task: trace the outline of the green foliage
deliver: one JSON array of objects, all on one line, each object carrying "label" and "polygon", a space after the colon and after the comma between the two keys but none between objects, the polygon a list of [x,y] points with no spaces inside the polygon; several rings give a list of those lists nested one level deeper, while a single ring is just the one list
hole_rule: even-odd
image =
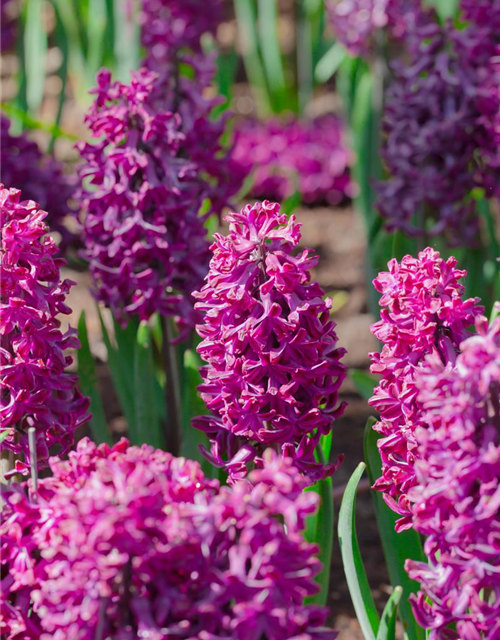
[{"label": "green foliage", "polygon": [[349,369],[348,373],[358,392],[364,400],[368,400],[372,397],[374,389],[377,384],[377,380],[376,377],[366,371],[354,369]]},{"label": "green foliage", "polygon": [[93,439],[99,444],[104,442],[111,443],[111,435],[108,429],[105,415],[100,394],[98,388],[98,380],[96,370],[95,361],[90,349],[86,320],[85,311],[82,311],[78,322],[78,335],[81,343],[81,347],[77,352],[77,363],[78,367],[79,385],[82,394],[90,398],[90,411],[92,415],[90,426]]}]

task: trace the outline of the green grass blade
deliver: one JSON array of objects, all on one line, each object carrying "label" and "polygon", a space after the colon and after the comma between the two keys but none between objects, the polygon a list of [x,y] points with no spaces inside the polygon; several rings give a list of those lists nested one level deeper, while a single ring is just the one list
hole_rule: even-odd
[{"label": "green grass blade", "polygon": [[89,44],[88,63],[89,73],[94,77],[103,63],[103,55],[106,44],[105,40],[107,23],[107,12],[105,3],[101,0],[89,0],[89,5],[87,27],[87,39]]},{"label": "green grass blade", "polygon": [[43,102],[46,71],[47,35],[44,27],[43,0],[30,0],[27,4],[25,20],[24,41],[26,72],[26,96],[28,109],[35,114]]},{"label": "green grass blade", "polygon": [[376,636],[379,626],[379,618],[367,578],[365,569],[361,557],[355,529],[355,510],[357,486],[366,467],[365,463],[360,463],[352,475],[347,485],[340,509],[338,531],[341,554],[349,590],[358,621],[364,636],[365,640],[376,640]]},{"label": "green grass blade", "polygon": [[[409,640],[425,640],[425,631],[417,625],[408,599],[410,594],[418,592],[418,583],[410,579],[404,568],[404,562],[408,559],[425,562],[425,558],[420,537],[413,529],[397,534],[394,529],[395,523],[398,517],[385,503],[379,491],[372,491],[374,502],[376,517],[390,578],[393,585],[400,585],[403,590],[403,596],[399,608],[399,612],[405,632]],[[381,474],[381,462],[377,444],[379,436],[373,429],[375,418],[370,418],[367,422],[365,429],[364,442],[364,450],[370,482],[374,483]]]},{"label": "green grass blade", "polygon": [[82,394],[90,398],[90,409],[92,416],[90,427],[93,439],[99,444],[106,442],[111,445],[112,441],[111,435],[108,429],[101,397],[98,388],[98,381],[94,358],[91,352],[87,331],[85,311],[82,311],[78,323],[78,333],[81,344],[81,348],[77,350],[77,369],[79,377],[79,386]]},{"label": "green grass blade", "polygon": [[157,398],[155,387],[158,383],[156,377],[150,328],[146,322],[141,322],[138,328],[134,348],[133,374],[134,378],[134,395],[135,421],[133,428],[129,429],[131,442],[138,445],[146,443],[158,448],[165,446],[160,417],[158,413]]},{"label": "green grass blade", "polygon": [[379,629],[377,635],[377,640],[396,640],[396,624],[398,608],[403,592],[402,586],[396,586],[385,607],[381,617]]},{"label": "green grass blade", "polygon": [[56,15],[56,26],[55,33],[56,41],[62,55],[62,62],[57,74],[61,81],[61,88],[58,101],[58,107],[54,124],[55,128],[52,133],[49,145],[49,154],[53,151],[54,144],[58,137],[57,132],[60,124],[66,97],[66,88],[68,75],[69,59],[69,45],[67,35],[60,17],[59,13],[55,11]]}]

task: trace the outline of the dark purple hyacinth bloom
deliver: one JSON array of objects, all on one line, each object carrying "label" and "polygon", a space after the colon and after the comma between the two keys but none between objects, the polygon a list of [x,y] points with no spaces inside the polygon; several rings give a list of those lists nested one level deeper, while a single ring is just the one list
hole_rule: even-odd
[{"label": "dark purple hyacinth bloom", "polygon": [[420,0],[328,0],[326,5],[330,23],[336,37],[347,49],[353,56],[369,57],[374,51],[383,29],[385,37],[398,41],[403,39],[411,26],[422,11]]},{"label": "dark purple hyacinth bloom", "polygon": [[84,439],[66,462],[51,458],[52,477],[40,481],[37,495],[26,496],[26,487],[14,486],[2,492],[5,502],[1,531],[2,595],[2,637],[6,640],[53,638],[59,640],[93,640],[97,638],[167,640],[285,640],[334,640],[337,633],[325,627],[326,609],[302,603],[319,589],[314,579],[322,565],[315,555],[317,547],[305,542],[302,534],[307,516],[315,511],[317,495],[303,490],[307,482],[288,460],[269,450],[264,456],[263,468],[252,472],[248,478],[230,489],[204,477],[198,464],[148,446],[130,447],[124,439],[111,449]]},{"label": "dark purple hyacinth bloom", "polygon": [[[386,219],[389,231],[400,229],[412,235],[445,235],[451,245],[473,244],[477,238],[479,228],[476,202],[470,194],[475,189],[484,189],[488,198],[498,193],[500,161],[499,147],[500,137],[499,113],[498,32],[486,26],[482,12],[469,8],[463,16],[472,20],[465,28],[458,30],[450,23],[439,25],[428,20],[422,22],[412,33],[408,62],[394,64],[395,78],[388,91],[383,124],[385,136],[383,155],[390,177],[378,185],[378,208]],[[492,25],[500,11],[500,3],[490,3]]]},{"label": "dark purple hyacinth bloom", "polygon": [[213,110],[225,101],[214,93],[213,85],[216,68],[215,52],[210,55],[203,51],[201,41],[204,34],[213,36],[224,15],[222,0],[208,0],[202,4],[197,0],[143,0],[140,14],[142,27],[141,36],[146,55],[142,65],[158,74],[158,89],[156,98],[160,109],[180,115],[179,127],[184,136],[181,153],[195,165],[199,179],[204,181],[207,192],[209,211],[219,216],[224,208],[241,187],[244,176],[239,166],[232,160],[231,149],[222,142],[230,112],[215,116]]},{"label": "dark purple hyacinth bloom", "polygon": [[191,292],[200,286],[208,266],[208,244],[203,220],[198,214],[203,202],[210,194],[210,187],[198,173],[197,164],[184,151],[184,136],[179,115],[158,107],[158,93],[157,74],[144,69],[133,73],[130,85],[112,81],[108,70],[99,72],[94,104],[86,116],[86,122],[94,137],[94,141],[80,145],[80,151],[85,163],[80,170],[82,178],[91,182],[83,194],[86,213],[84,224],[85,250],[98,299],[111,308],[118,319],[124,322],[130,315],[137,315],[143,321],[156,312],[175,317],[181,334],[192,329],[195,321]]},{"label": "dark purple hyacinth bloom", "polygon": [[419,399],[424,427],[415,431],[418,459],[415,466],[417,484],[410,491],[413,508],[414,527],[426,537],[425,550],[430,563],[406,562],[410,576],[421,583],[421,592],[413,599],[414,611],[420,625],[430,630],[429,640],[497,640],[500,631],[500,318],[490,328],[485,318],[477,320],[477,335],[464,340],[454,368],[435,357],[429,357],[429,365],[418,374]]},{"label": "dark purple hyacinth bloom", "polygon": [[0,417],[2,431],[9,433],[0,445],[0,449],[12,451],[17,459],[15,467],[18,472],[27,472],[30,462],[27,431],[31,427],[35,427],[38,463],[40,468],[46,467],[50,449],[54,447],[63,455],[72,446],[76,428],[88,419],[88,400],[81,395],[76,385],[77,377],[64,371],[72,362],[72,358],[64,354],[66,349],[80,347],[74,329],[62,333],[57,315],[71,312],[64,302],[73,281],[61,281],[60,267],[66,263],[58,254],[58,249],[50,236],[44,220],[48,215],[32,201],[21,201],[21,192],[15,189],[5,189],[0,185],[1,249],[0,258],[1,294],[0,323],[1,390]]},{"label": "dark purple hyacinth bloom", "polygon": [[381,293],[381,320],[372,325],[372,333],[384,344],[381,353],[371,353],[371,372],[382,377],[369,403],[380,412],[380,419],[373,428],[383,436],[378,443],[382,461],[382,474],[373,487],[381,491],[387,504],[402,517],[397,522],[397,529],[402,530],[412,525],[412,506],[407,494],[415,484],[415,462],[418,456],[415,429],[422,424],[422,411],[418,396],[416,376],[420,370],[427,367],[427,356],[432,355],[444,363],[454,365],[461,342],[468,336],[467,330],[482,311],[477,299],[463,300],[464,288],[460,281],[467,273],[456,268],[456,259],[450,258],[445,262],[434,249],[427,248],[416,258],[405,256],[399,264],[395,259],[389,262],[389,271],[380,273],[374,281],[375,289]]},{"label": "dark purple hyacinth bloom", "polygon": [[63,253],[69,244],[76,243],[76,237],[67,225],[68,218],[74,216],[74,205],[72,201],[75,194],[76,185],[75,181],[64,175],[61,164],[52,157],[43,155],[36,143],[30,140],[25,134],[19,135],[10,134],[10,120],[0,113],[1,136],[0,157],[0,181],[9,188],[13,187],[21,190],[24,198],[36,201],[40,208],[47,212],[47,221],[52,232],[56,232],[60,237],[59,246]]},{"label": "dark purple hyacinth bloom", "polygon": [[196,327],[203,340],[197,350],[208,365],[201,369],[204,382],[200,387],[201,395],[213,415],[195,419],[193,425],[207,433],[212,443],[211,451],[207,456],[215,466],[224,467],[233,479],[245,474],[249,463],[271,445],[286,456],[292,457],[297,467],[315,480],[333,472],[335,465],[315,462],[314,451],[322,435],[331,433],[334,420],[344,409],[338,402],[338,390],[346,374],[341,358],[346,351],[337,346],[337,338],[330,315],[331,303],[317,282],[311,282],[310,271],[318,262],[309,249],[297,254],[296,250],[300,237],[299,225],[294,218],[281,214],[279,204],[263,201],[226,216],[230,229],[227,236],[215,234],[209,273],[204,287],[194,295],[197,301],[195,307],[204,317],[204,323]]},{"label": "dark purple hyacinth bloom", "polygon": [[335,115],[328,114],[309,121],[289,120],[284,121],[272,120],[266,122],[244,121],[237,125],[235,131],[233,158],[247,176],[254,170],[251,196],[260,199],[265,198],[280,201],[292,196],[297,191],[305,204],[325,204],[336,205],[345,199],[355,195],[355,187],[349,175],[349,168],[352,160],[350,152],[344,144],[341,123]]}]

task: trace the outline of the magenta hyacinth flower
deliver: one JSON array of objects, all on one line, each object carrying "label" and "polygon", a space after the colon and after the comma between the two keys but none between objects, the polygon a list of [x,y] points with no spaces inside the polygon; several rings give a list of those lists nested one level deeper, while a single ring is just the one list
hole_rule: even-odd
[{"label": "magenta hyacinth flower", "polygon": [[134,314],[144,321],[156,312],[175,317],[181,336],[193,329],[195,321],[191,292],[200,286],[208,267],[209,247],[203,220],[198,213],[211,188],[198,174],[197,166],[183,151],[184,136],[178,115],[158,107],[158,86],[156,73],[144,69],[133,73],[131,85],[111,81],[111,74],[105,70],[99,72],[94,104],[85,118],[96,140],[79,145],[85,163],[80,170],[83,179],[90,179],[90,186],[83,192],[86,213],[84,224],[85,255],[88,260],[97,298],[112,309],[116,318],[123,322]]},{"label": "magenta hyacinth flower", "polygon": [[54,158],[50,156],[44,156],[36,143],[28,138],[25,134],[15,135],[10,132],[10,120],[4,115],[0,113],[0,135],[2,143],[0,149],[0,182],[7,186],[20,189],[24,198],[35,201],[41,209],[47,212],[47,222],[52,232],[56,232],[60,237],[59,246],[62,253],[68,246],[77,244],[77,237],[75,232],[70,230],[69,220],[75,216],[73,200],[77,186],[74,180],[64,175],[61,164]]},{"label": "magenta hyacinth flower", "polygon": [[145,445],[131,448],[124,439],[111,449],[84,439],[65,463],[53,457],[50,463],[53,477],[40,480],[38,494],[27,497],[24,487],[15,486],[4,491],[5,504],[1,529],[2,597],[2,637],[6,640],[53,638],[60,640],[93,640],[97,637],[130,640],[141,637],[156,640],[220,639],[225,640],[287,640],[294,637],[306,640],[334,640],[336,632],[325,628],[326,609],[302,603],[319,589],[314,579],[322,565],[316,557],[317,547],[305,542],[302,534],[307,516],[314,512],[318,501],[313,492],[303,492],[307,482],[288,460],[269,450],[264,456],[263,468],[252,472],[248,478],[230,489],[204,477],[198,464]]},{"label": "magenta hyacinth flower", "polygon": [[456,259],[443,260],[438,252],[428,247],[415,258],[406,255],[399,264],[395,259],[389,262],[389,271],[380,273],[374,281],[375,289],[381,293],[381,320],[372,325],[372,333],[384,344],[381,353],[370,353],[372,363],[370,371],[382,377],[369,403],[380,412],[380,419],[373,428],[383,436],[378,444],[382,460],[382,474],[373,487],[383,492],[383,496],[388,505],[401,516],[397,524],[398,531],[410,527],[412,523],[411,508],[408,492],[415,483],[415,461],[418,455],[414,432],[422,423],[422,412],[415,378],[419,370],[428,366],[426,356],[433,355],[444,363],[454,365],[460,344],[468,335],[467,330],[483,310],[476,299],[463,300],[464,288],[459,282],[467,273],[456,268]]},{"label": "magenta hyacinth flower", "polygon": [[233,479],[245,474],[249,463],[270,446],[292,458],[299,469],[315,480],[333,472],[336,465],[315,462],[314,451],[321,436],[331,433],[334,420],[344,409],[338,401],[338,390],[347,372],[340,359],[346,351],[338,347],[334,324],[330,318],[331,300],[323,298],[324,293],[317,282],[311,282],[310,271],[318,262],[309,250],[295,253],[301,234],[295,218],[281,214],[279,204],[263,201],[226,216],[230,229],[227,236],[215,234],[209,273],[204,288],[194,294],[197,301],[195,307],[204,317],[204,323],[196,327],[202,340],[197,351],[208,364],[200,370],[204,381],[200,388],[201,395],[213,415],[195,419],[192,424],[209,435],[212,445],[208,459],[217,466],[225,468]]},{"label": "magenta hyacinth flower", "polygon": [[429,640],[495,640],[500,635],[500,562],[499,541],[500,519],[500,318],[489,327],[485,317],[477,320],[477,334],[463,341],[454,367],[445,364],[438,358],[430,356],[428,367],[419,372],[417,382],[424,426],[415,431],[418,459],[415,465],[416,483],[410,492],[413,508],[413,526],[426,537],[425,548],[429,563],[406,562],[410,577],[420,582],[422,591],[413,599],[414,612],[420,625],[431,630]]},{"label": "magenta hyacinth flower", "polygon": [[239,165],[244,173],[249,174],[254,170],[251,196],[260,199],[283,200],[294,195],[297,190],[304,204],[326,204],[337,205],[345,199],[355,195],[355,186],[349,174],[349,170],[352,158],[342,139],[342,128],[339,120],[334,114],[327,114],[309,121],[289,120],[284,121],[272,120],[266,122],[244,121],[237,125],[235,129],[233,158],[235,163]]},{"label": "magenta hyacinth flower", "polygon": [[0,449],[12,451],[16,458],[15,471],[26,472],[30,464],[27,429],[36,428],[36,443],[39,468],[46,467],[50,449],[56,446],[60,454],[66,453],[73,444],[75,430],[90,417],[87,412],[89,402],[78,390],[75,375],[65,372],[73,359],[64,353],[66,349],[80,347],[74,329],[62,333],[58,313],[67,314],[71,311],[64,302],[73,281],[60,279],[60,267],[66,263],[58,254],[58,250],[53,240],[47,235],[48,229],[44,221],[48,214],[38,209],[34,201],[21,201],[21,191],[14,189],[6,189],[0,184],[1,242],[0,265],[1,286],[0,331],[1,342],[0,413],[1,430],[9,433],[0,444]]}]

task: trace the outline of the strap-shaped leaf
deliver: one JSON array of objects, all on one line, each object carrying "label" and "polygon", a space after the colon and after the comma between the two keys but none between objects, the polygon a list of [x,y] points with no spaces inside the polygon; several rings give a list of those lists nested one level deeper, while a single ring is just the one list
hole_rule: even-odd
[{"label": "strap-shaped leaf", "polygon": [[141,322],[138,328],[135,344],[133,369],[134,377],[134,394],[135,420],[132,428],[128,427],[132,444],[141,444],[146,443],[161,448],[165,445],[157,402],[157,395],[155,389],[158,384],[156,377],[150,331],[147,322]]},{"label": "strap-shaped leaf", "polygon": [[385,607],[381,617],[379,629],[377,635],[377,640],[395,640],[396,636],[396,625],[398,606],[401,600],[403,591],[401,586],[396,586]]},{"label": "strap-shaped leaf", "polygon": [[340,547],[344,568],[349,590],[357,618],[364,636],[365,640],[376,640],[376,636],[379,626],[379,618],[370,588],[360,553],[355,527],[355,511],[357,487],[366,467],[365,463],[360,463],[352,475],[346,487],[340,510],[338,530]]},{"label": "strap-shaped leaf", "polygon": [[125,358],[122,350],[116,348],[112,345],[108,330],[105,324],[99,307],[97,307],[104,342],[107,350],[108,360],[108,364],[115,389],[124,415],[131,430],[134,428],[135,416],[133,385],[133,341],[132,344],[132,357]]},{"label": "strap-shaped leaf", "polygon": [[356,369],[349,369],[348,373],[357,390],[361,397],[367,400],[373,395],[373,391],[377,383],[376,378],[371,374],[365,371]]},{"label": "strap-shaped leaf", "polygon": [[85,311],[82,311],[78,322],[78,330],[81,347],[77,352],[77,361],[79,380],[79,386],[82,394],[90,398],[90,409],[92,416],[90,424],[93,439],[99,444],[106,442],[109,444],[112,442],[111,435],[108,429],[101,397],[98,388],[98,382],[94,358],[91,352],[87,331]]},{"label": "strap-shaped leaf", "polygon": [[[406,559],[425,561],[420,535],[412,529],[397,534],[394,528],[398,517],[385,503],[379,492],[373,490],[372,495],[374,502],[377,522],[391,583],[403,587],[403,596],[399,608],[399,614],[403,623],[405,633],[409,640],[425,640],[425,631],[417,625],[408,599],[411,593],[415,593],[418,589],[418,584],[414,581],[410,580],[404,568]],[[373,429],[375,418],[370,418],[365,426],[364,449],[370,482],[374,483],[381,474],[381,462],[377,444],[379,436]]]}]

